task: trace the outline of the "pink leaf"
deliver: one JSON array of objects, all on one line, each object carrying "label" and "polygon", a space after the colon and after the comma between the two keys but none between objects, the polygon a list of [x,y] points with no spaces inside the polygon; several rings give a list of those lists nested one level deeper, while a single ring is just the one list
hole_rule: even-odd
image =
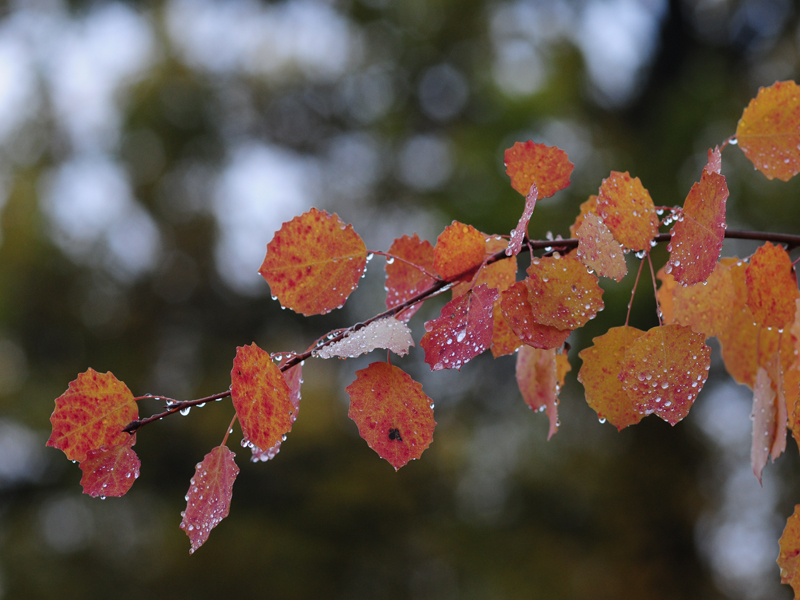
[{"label": "pink leaf", "polygon": [[762,480],[762,470],[766,464],[770,449],[775,439],[775,425],[776,421],[775,406],[775,393],[772,387],[769,375],[763,367],[759,367],[757,374],[754,391],[753,411],[751,417],[753,424],[753,431],[751,451],[751,465],[760,485]]},{"label": "pink leaf", "polygon": [[535,183],[533,183],[526,197],[525,205],[522,216],[520,218],[517,227],[511,231],[510,242],[506,251],[507,256],[517,255],[521,250],[523,239],[527,232],[528,224],[535,207],[538,195],[538,191]]},{"label": "pink leaf", "polygon": [[139,476],[141,463],[138,457],[131,447],[135,442],[135,436],[130,436],[129,440],[124,443],[108,447],[104,446],[89,451],[85,459],[81,462],[80,467],[83,472],[81,483],[85,493],[93,497],[119,497],[127,493],[135,481]]}]

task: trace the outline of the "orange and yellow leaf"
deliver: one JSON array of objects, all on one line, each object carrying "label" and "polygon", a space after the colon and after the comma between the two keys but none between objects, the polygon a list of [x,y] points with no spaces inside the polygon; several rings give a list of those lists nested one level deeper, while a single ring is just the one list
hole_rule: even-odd
[{"label": "orange and yellow leaf", "polygon": [[649,193],[643,186],[639,178],[631,178],[628,172],[622,173],[612,171],[609,177],[603,180],[598,196],[597,212],[616,239],[625,248],[636,251],[649,251],[651,241],[657,233],[659,223],[654,205]]},{"label": "orange and yellow leaf", "polygon": [[523,280],[512,285],[501,294],[501,309],[506,322],[515,335],[526,344],[536,348],[547,349],[560,347],[570,335],[572,330],[563,330],[536,322],[532,309],[528,287]]},{"label": "orange and yellow leaf", "polygon": [[480,265],[485,257],[486,240],[484,235],[472,226],[461,223],[456,220],[438,236],[434,252],[434,267],[437,273],[444,279],[449,279],[466,272]]},{"label": "orange and yellow leaf", "polygon": [[505,160],[506,172],[511,179],[511,184],[514,189],[524,196],[528,195],[534,183],[538,189],[538,199],[548,198],[569,185],[571,175],[574,165],[569,161],[566,153],[556,147],[551,147],[528,140],[524,143],[516,142],[512,147],[505,150]]},{"label": "orange and yellow leaf", "polygon": [[791,259],[782,246],[767,242],[759,248],[752,257],[746,271],[747,305],[754,317],[756,323],[765,327],[776,327],[781,329],[794,322],[796,311],[796,301],[800,295],[797,285],[796,276]]}]

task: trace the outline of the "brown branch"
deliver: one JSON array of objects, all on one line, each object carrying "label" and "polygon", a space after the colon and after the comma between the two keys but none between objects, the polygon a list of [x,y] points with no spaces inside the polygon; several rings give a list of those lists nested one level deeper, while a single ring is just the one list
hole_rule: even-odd
[{"label": "brown branch", "polygon": [[[342,340],[350,333],[358,330],[377,320],[395,315],[412,306],[435,296],[448,289],[454,284],[473,276],[478,267],[474,267],[449,279],[436,281],[430,287],[411,298],[379,314],[341,330],[335,335],[313,346],[304,352],[294,356],[279,368],[283,372],[312,357],[315,352],[324,347]],[[196,400],[180,401],[161,396],[143,396],[135,399],[154,398],[168,401],[168,409],[144,419],[133,421],[124,427],[123,431],[132,434],[143,426],[185,409],[212,401],[219,400],[231,395],[231,390]],[[786,244],[791,248],[800,247],[800,235],[734,230],[726,230],[725,238],[755,240]],[[549,252],[568,250],[578,247],[578,240],[573,238],[567,239],[529,241],[526,236],[521,249],[530,251],[543,249]],[[503,249],[490,256],[483,264],[488,265],[508,257]],[[670,242],[671,232],[658,234],[653,240],[658,243]]]}]

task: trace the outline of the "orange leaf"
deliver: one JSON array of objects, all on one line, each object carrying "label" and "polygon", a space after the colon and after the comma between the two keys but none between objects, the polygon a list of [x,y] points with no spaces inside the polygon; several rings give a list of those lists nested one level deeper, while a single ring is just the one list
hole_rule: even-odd
[{"label": "orange leaf", "polygon": [[[405,260],[400,260],[389,258],[386,263],[386,283],[387,295],[386,304],[387,308],[392,308],[416,296],[420,293],[430,288],[436,280],[425,272],[432,272],[434,267],[434,248],[427,240],[420,240],[416,233],[413,237],[405,236],[395,239],[388,251],[392,255]],[[404,310],[394,317],[399,320],[407,323],[422,304],[419,303]]]},{"label": "orange leaf", "polygon": [[792,362],[794,351],[791,336],[780,334],[777,329],[770,329],[757,325],[754,317],[747,305],[747,295],[746,272],[748,265],[735,258],[727,258],[719,261],[729,267],[733,279],[735,304],[730,308],[731,316],[727,326],[718,336],[721,345],[723,361],[729,374],[739,383],[747,385],[752,388],[755,382],[758,366],[765,366],[770,358],[779,348],[783,369],[788,369]]},{"label": "orange leaf", "polygon": [[524,400],[532,410],[538,411],[545,410],[550,422],[548,440],[557,431],[558,423],[557,407],[558,403],[558,393],[563,380],[563,374],[559,384],[557,356],[555,349],[543,350],[524,345],[518,352],[516,366],[516,377],[519,388]]},{"label": "orange leaf", "polygon": [[350,225],[345,225],[338,216],[312,207],[310,211],[283,224],[267,247],[267,253],[259,272],[269,284],[273,295],[286,307],[307,316],[327,313],[342,306],[350,294],[357,286],[366,266],[367,251],[363,241]]},{"label": "orange leaf", "polygon": [[506,172],[511,179],[511,184],[513,188],[524,196],[528,195],[532,185],[536,184],[539,199],[544,199],[552,196],[557,192],[567,187],[570,182],[570,176],[574,166],[569,160],[565,152],[556,147],[549,147],[543,144],[528,141],[524,143],[517,142],[510,148],[505,150],[505,160]]},{"label": "orange leaf", "polygon": [[425,350],[425,361],[430,365],[432,370],[459,368],[488,348],[492,341],[493,320],[492,305],[499,295],[498,291],[482,284],[469,293],[454,299],[445,305],[442,309],[440,317],[426,322],[425,327],[426,332],[419,344]]},{"label": "orange leaf", "polygon": [[207,539],[211,530],[224,518],[228,515],[232,494],[232,488],[239,470],[234,460],[235,454],[225,446],[218,446],[205,456],[202,462],[196,464],[196,472],[190,483],[190,487],[187,496],[187,508],[182,513],[181,527],[189,537],[191,544],[190,554],[194,553]]},{"label": "orange leaf", "polygon": [[493,304],[493,327],[491,351],[494,357],[497,358],[501,356],[513,354],[523,343],[521,339],[517,336],[508,324],[503,315],[500,298]]},{"label": "orange leaf", "polygon": [[90,368],[84,373],[79,374],[76,380],[70,383],[66,392],[55,400],[55,409],[51,416],[52,433],[46,445],[62,450],[70,460],[81,462],[86,458],[89,451],[105,446],[109,447],[126,443],[130,436],[122,430],[124,426],[138,418],[138,408],[130,390],[110,372],[100,374]]},{"label": "orange leaf", "polygon": [[490,288],[496,289],[500,292],[506,290],[509,286],[515,282],[517,271],[517,261],[516,256],[511,256],[487,265],[482,268],[475,279],[474,283],[470,281],[461,282],[453,286],[452,290],[453,298],[464,294],[471,288],[475,288],[482,284],[486,284]]},{"label": "orange leaf", "polygon": [[[799,408],[798,397],[800,394],[800,361],[796,359],[789,368],[785,371],[784,378],[784,391],[788,421],[787,426],[795,432]],[[798,430],[795,437],[796,441],[800,433]]]},{"label": "orange leaf", "polygon": [[295,409],[290,399],[290,390],[282,373],[272,360],[269,354],[254,344],[248,346],[238,347],[231,375],[231,398],[246,440],[261,449],[270,448],[291,430]]},{"label": "orange leaf", "polygon": [[699,183],[695,183],[685,201],[683,211],[671,231],[671,241],[667,248],[670,253],[670,258],[666,268],[678,282],[687,285],[704,282],[712,272],[720,256],[726,225],[725,219],[726,203],[729,194],[725,178],[721,175],[704,169]]},{"label": "orange leaf", "polygon": [[[296,421],[298,414],[301,397],[302,373],[302,363],[299,363],[289,369],[282,372],[283,377],[289,389],[289,398],[294,409],[293,413],[291,417],[292,424]],[[265,462],[272,459],[279,453],[283,438],[281,438],[271,447],[263,449],[250,443],[252,453],[251,462]],[[281,368],[296,354],[292,352],[287,354],[275,354],[271,355],[272,360],[279,359],[278,367]],[[245,440],[243,440],[243,445],[247,445]]]},{"label": "orange leaf", "polygon": [[664,324],[670,324],[674,322],[674,292],[677,285],[672,275],[665,272],[665,267],[663,267],[655,274],[661,283],[657,293],[657,297],[662,319]]},{"label": "orange leaf", "polygon": [[690,327],[697,333],[701,333],[708,337],[719,335],[726,331],[736,302],[733,278],[729,267],[719,262],[705,283],[686,286],[675,285],[673,294],[674,310],[674,322]]},{"label": "orange leaf", "polygon": [[791,259],[782,246],[766,242],[763,246],[759,247],[751,259],[746,271],[747,304],[753,314],[756,323],[768,327],[783,328],[794,321],[796,310],[796,300],[800,295]]},{"label": "orange leaf", "polygon": [[131,447],[135,444],[135,435],[131,435],[127,442],[110,447],[102,446],[97,449],[90,450],[80,465],[83,475],[81,481],[84,493],[94,497],[120,497],[126,494],[140,474],[141,461]]},{"label": "orange leaf", "polygon": [[551,326],[540,324],[535,321],[529,296],[529,291],[525,282],[521,281],[514,284],[501,294],[501,309],[507,323],[513,332],[526,344],[536,348],[545,349],[556,348],[562,345],[570,335],[571,330],[562,330]]},{"label": "orange leaf", "polygon": [[578,374],[578,380],[584,385],[586,400],[590,407],[597,412],[599,419],[606,420],[620,430],[630,425],[637,424],[644,416],[625,391],[620,376],[625,356],[631,344],[646,333],[633,327],[624,326],[609,329],[607,333],[593,339],[593,346],[585,349],[578,355],[584,362]]},{"label": "orange leaf", "polygon": [[611,278],[618,282],[628,273],[622,247],[614,238],[610,231],[599,217],[593,213],[587,213],[576,233],[579,243],[577,250],[577,257],[584,265],[593,270],[599,275]]},{"label": "orange leaf", "polygon": [[346,388],[351,400],[348,416],[356,423],[360,435],[379,456],[387,461],[397,470],[413,459],[418,459],[431,443],[435,426],[432,403],[429,397],[422,392],[422,386],[399,368],[384,362],[376,362],[356,372],[357,379]]},{"label": "orange leaf", "polygon": [[792,81],[778,82],[767,88],[760,88],[756,98],[752,99],[744,111],[737,127],[736,136],[739,145],[747,158],[770,180],[776,177],[786,182],[800,171],[800,95],[797,84]]},{"label": "orange leaf", "polygon": [[793,514],[788,518],[786,526],[779,540],[780,553],[777,562],[780,569],[781,579],[781,583],[791,585],[794,591],[795,598],[800,597],[800,577],[798,577],[798,567],[800,567],[800,505],[797,505]]},{"label": "orange leaf", "polygon": [[454,220],[438,237],[434,252],[434,266],[439,275],[445,279],[449,279],[472,269],[481,264],[484,259],[486,243],[484,235],[470,225],[466,225]]},{"label": "orange leaf", "polygon": [[692,332],[690,328],[679,325],[665,325],[653,328],[631,343],[624,357],[621,375],[624,388],[636,410],[648,415],[654,412],[673,426],[686,416],[707,378],[710,365],[710,348],[705,345],[703,335]]},{"label": "orange leaf", "polygon": [[571,225],[569,229],[571,238],[576,238],[578,230],[584,221],[587,214],[592,213],[596,214],[598,198],[596,195],[591,195],[588,199],[580,205],[580,212],[573,225]]},{"label": "orange leaf", "polygon": [[602,298],[603,290],[599,287],[597,277],[589,273],[581,262],[571,257],[562,257],[533,258],[527,272],[529,277],[524,282],[528,288],[534,322],[564,330],[573,330],[584,325],[605,307]]},{"label": "orange leaf", "polygon": [[636,251],[650,250],[650,243],[657,233],[659,223],[653,202],[648,192],[643,186],[639,178],[631,178],[628,172],[622,173],[612,171],[609,177],[603,180],[599,193],[597,208],[597,212],[616,239],[625,248]]},{"label": "orange leaf", "polygon": [[776,412],[775,399],[775,393],[772,388],[770,378],[766,371],[763,367],[759,367],[754,388],[753,410],[751,416],[753,423],[753,428],[751,452],[751,463],[754,473],[760,484],[762,480],[762,470],[766,464],[770,449],[775,439]]},{"label": "orange leaf", "polygon": [[538,191],[535,183],[532,184],[526,197],[525,206],[516,228],[511,231],[510,236],[510,242],[506,250],[506,256],[518,255],[521,250],[523,239],[527,233],[528,224],[534,210],[538,196]]}]

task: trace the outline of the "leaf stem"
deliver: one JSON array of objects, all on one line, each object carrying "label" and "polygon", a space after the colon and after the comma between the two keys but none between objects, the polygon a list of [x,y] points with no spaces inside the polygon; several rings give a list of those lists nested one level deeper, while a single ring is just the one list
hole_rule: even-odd
[{"label": "leaf stem", "polygon": [[631,298],[629,302],[625,325],[626,327],[628,326],[633,302],[643,266],[644,262],[643,260],[640,260],[640,264],[637,273],[636,279],[635,279],[631,294]]},{"label": "leaf stem", "polygon": [[657,313],[659,325],[663,325],[662,317],[659,300],[658,301],[657,290],[658,292],[655,276],[655,271],[652,262],[651,257],[649,251],[647,254],[647,258],[649,265],[654,292],[654,296],[656,303]]}]

